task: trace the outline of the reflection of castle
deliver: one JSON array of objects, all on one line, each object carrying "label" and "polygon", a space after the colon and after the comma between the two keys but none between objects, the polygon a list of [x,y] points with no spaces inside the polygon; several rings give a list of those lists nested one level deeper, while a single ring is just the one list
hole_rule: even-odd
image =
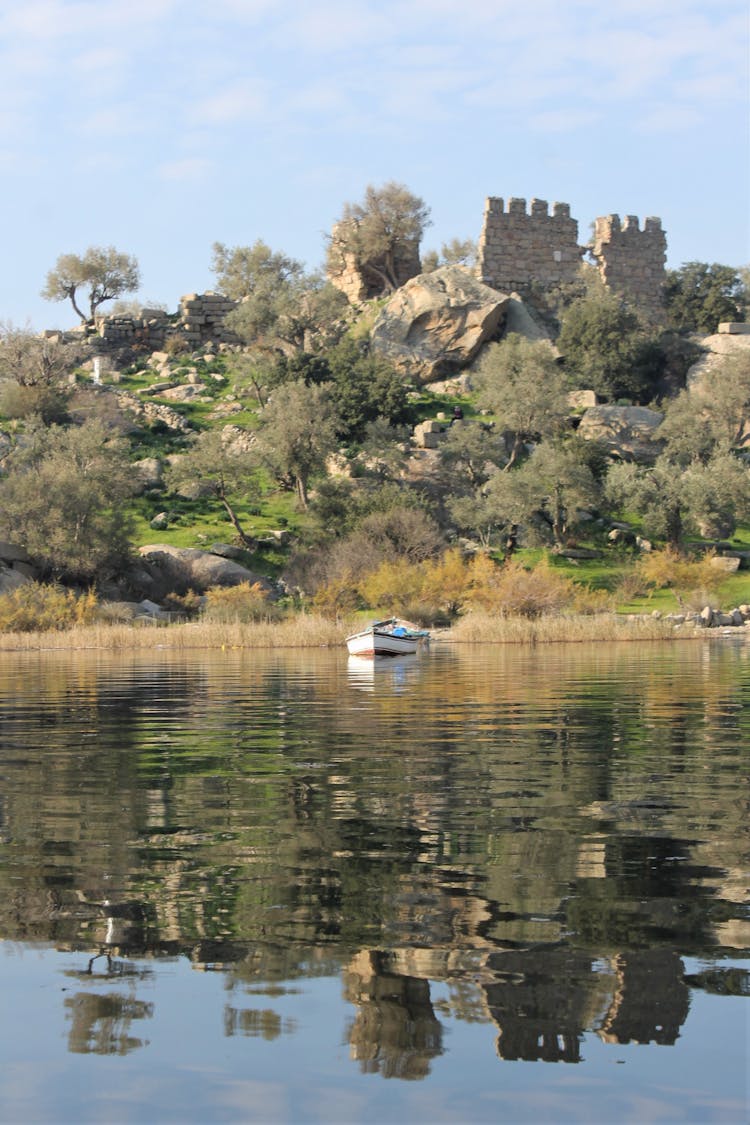
[{"label": "reflection of castle", "polygon": [[600,1037],[607,1043],[628,1043],[632,1041],[642,1044],[653,1042],[663,1045],[671,1045],[676,1041],[689,1009],[689,991],[684,979],[684,966],[680,957],[673,950],[656,948],[619,954],[612,960],[618,982],[611,1006],[599,1030]]},{"label": "reflection of castle", "polygon": [[674,951],[655,949],[619,953],[613,960],[611,974],[589,953],[560,945],[476,953],[471,966],[446,950],[441,959],[436,950],[363,951],[352,958],[344,975],[345,997],[359,1009],[349,1033],[352,1055],[364,1069],[387,1077],[420,1078],[428,1074],[430,1060],[442,1053],[442,1028],[430,1000],[430,980],[447,980],[454,989],[454,1015],[466,1020],[489,1019],[498,1027],[497,1054],[503,1061],[581,1062],[580,1042],[585,1031],[596,1030],[603,1042],[674,1044],[688,1013],[688,991],[681,959]]},{"label": "reflection of castle", "polygon": [[387,955],[374,951],[362,951],[353,958],[344,974],[345,997],[357,1006],[358,1011],[349,1035],[352,1057],[358,1060],[364,1071],[405,1079],[421,1079],[429,1073],[430,1060],[442,1053],[442,1027],[433,1010],[428,980],[405,976],[389,971]]}]

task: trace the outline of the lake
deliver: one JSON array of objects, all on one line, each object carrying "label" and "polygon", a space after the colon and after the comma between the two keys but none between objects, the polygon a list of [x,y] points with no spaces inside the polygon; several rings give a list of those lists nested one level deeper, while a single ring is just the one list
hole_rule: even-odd
[{"label": "lake", "polygon": [[715,638],[679,643],[523,647],[432,644],[428,652],[375,664],[329,650],[44,654],[0,653],[0,1119],[4,1122],[747,1122],[750,971],[750,644],[746,638]]}]

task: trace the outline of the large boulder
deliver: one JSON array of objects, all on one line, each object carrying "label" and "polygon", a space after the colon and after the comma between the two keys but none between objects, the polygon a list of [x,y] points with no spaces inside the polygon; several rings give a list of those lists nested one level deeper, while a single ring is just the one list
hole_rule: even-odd
[{"label": "large boulder", "polygon": [[727,359],[738,357],[750,357],[750,330],[750,325],[728,323],[719,325],[719,331],[700,340],[700,346],[703,351],[702,357],[691,366],[687,374],[687,387],[691,393],[703,390],[710,391],[712,380],[716,373],[720,372]]},{"label": "large boulder", "polygon": [[210,552],[192,548],[181,548],[166,544],[151,544],[140,547],[139,551],[142,561],[155,586],[161,589],[172,588],[177,592],[189,589],[202,593],[214,586],[233,586],[248,582],[252,584],[258,583],[270,594],[273,590],[272,583],[235,561]]},{"label": "large boulder", "polygon": [[600,442],[611,456],[621,460],[648,463],[653,462],[661,450],[661,444],[657,436],[657,431],[663,420],[663,413],[643,407],[632,406],[598,405],[587,409],[581,419],[577,432],[583,439]]},{"label": "large boulder", "polygon": [[409,280],[390,299],[373,326],[371,337],[374,350],[386,357],[407,376],[423,384],[439,380],[470,364],[484,344],[498,334],[511,298],[486,286],[462,266],[447,266]]},{"label": "large boulder", "polygon": [[[687,374],[687,389],[699,408],[701,399],[710,400],[727,364],[739,359],[750,366],[750,324],[723,323],[716,334],[703,338],[700,343],[704,353],[698,361],[691,366]],[[750,441],[750,416],[747,416],[739,436],[741,444],[746,446]]]}]

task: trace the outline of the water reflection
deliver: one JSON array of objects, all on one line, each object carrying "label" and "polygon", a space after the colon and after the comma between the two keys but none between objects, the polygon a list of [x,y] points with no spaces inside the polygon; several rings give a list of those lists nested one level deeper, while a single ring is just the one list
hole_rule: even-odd
[{"label": "water reflection", "polygon": [[[273,1002],[273,984],[301,980],[337,975],[354,1014],[345,1034],[352,1057],[364,1072],[405,1079],[426,1078],[446,1051],[445,1020],[486,1024],[499,1060],[580,1063],[583,1033],[594,1030],[606,1044],[674,1045],[689,1017],[691,990],[747,995],[746,976],[730,962],[748,956],[748,685],[746,648],[699,644],[648,648],[440,650],[381,663],[329,653],[92,656],[71,662],[50,656],[3,658],[0,685],[0,937],[15,942],[47,941],[81,956],[80,986],[64,1000],[70,1052],[124,1054],[145,1047],[155,1005],[141,994],[154,964],[175,956],[226,978],[223,1036],[272,1042],[295,1036],[297,1023]],[[686,975],[687,955],[711,961],[715,971]],[[447,991],[438,1004],[431,996],[437,983]]]}]

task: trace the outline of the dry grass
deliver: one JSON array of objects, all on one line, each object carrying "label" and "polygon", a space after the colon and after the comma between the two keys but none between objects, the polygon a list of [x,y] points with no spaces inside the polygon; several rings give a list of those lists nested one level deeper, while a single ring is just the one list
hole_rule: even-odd
[{"label": "dry grass", "polygon": [[477,612],[468,614],[459,620],[445,638],[462,643],[517,643],[530,644],[545,643],[638,640],[660,640],[697,635],[693,632],[677,633],[669,622],[649,617],[628,618],[611,613],[588,615],[548,615],[531,620],[527,617],[508,617]]},{"label": "dry grass", "polygon": [[203,622],[166,625],[100,624],[46,632],[0,632],[0,651],[69,650],[131,650],[155,648],[181,650],[205,648],[281,648],[333,646],[342,644],[349,629],[344,624],[316,615],[301,615],[279,622]]},{"label": "dry grass", "polygon": [[[353,620],[333,620],[317,614],[300,614],[281,621],[251,622],[232,621],[179,623],[164,625],[101,623],[45,632],[0,632],[0,651],[87,650],[121,651],[159,648],[180,651],[195,649],[245,649],[335,647],[342,645],[348,633],[362,626]],[[676,631],[669,622],[650,617],[625,617],[610,613],[579,615],[551,614],[534,619],[475,612],[462,617],[452,628],[433,633],[434,638],[457,643],[532,644],[568,642],[665,640],[703,635],[700,631]]]}]

